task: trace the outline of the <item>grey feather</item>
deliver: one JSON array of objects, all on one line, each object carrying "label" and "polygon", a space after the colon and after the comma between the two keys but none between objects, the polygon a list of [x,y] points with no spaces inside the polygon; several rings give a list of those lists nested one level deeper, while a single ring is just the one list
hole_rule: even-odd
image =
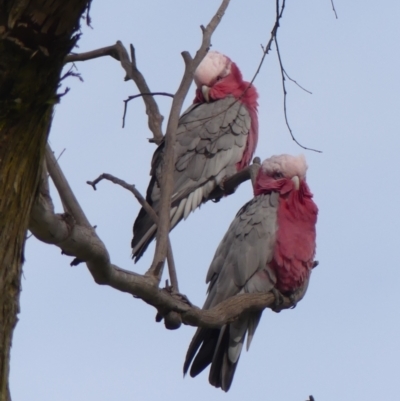
[{"label": "grey feather", "polygon": [[173,228],[180,219],[181,219],[185,205],[187,201],[187,199],[186,198],[181,201],[177,210],[171,221],[171,228]]},{"label": "grey feather", "polygon": [[250,347],[255,331],[258,325],[261,318],[262,312],[258,312],[260,313],[254,313],[253,316],[248,319],[247,328],[248,328],[246,350],[248,351]]},{"label": "grey feather", "polygon": [[[267,293],[276,285],[276,275],[268,265],[273,257],[276,231],[277,231],[277,215],[278,201],[277,194],[272,193],[258,196],[244,206],[237,214],[217,249],[207,274],[207,281],[209,285],[209,294],[202,309],[209,309],[228,298],[239,293]],[[219,330],[202,328],[198,330],[189,347],[184,367],[185,373],[192,362],[195,369],[190,371],[192,376],[197,374],[211,363],[209,378],[210,383],[227,391],[230,387],[247,333],[247,349],[249,347],[261,316],[261,312],[251,312]]]},{"label": "grey feather", "polygon": [[[176,213],[172,217],[171,230],[182,218],[186,219],[190,213],[202,203],[207,201],[210,194],[216,186],[220,184],[225,177],[229,177],[237,172],[236,164],[242,160],[251,125],[251,117],[246,107],[232,96],[214,102],[195,104],[185,111],[180,118],[176,134],[174,184],[171,201],[173,206],[181,205],[181,200],[191,197],[186,202],[181,216]],[[134,236],[132,241],[133,255],[136,261],[140,258],[155,235],[153,227],[149,233],[150,225],[145,212],[141,209],[134,225]],[[157,213],[160,194],[159,184],[162,174],[163,166],[164,144],[163,142],[156,151],[153,156],[151,173],[152,177],[147,193],[146,200]],[[198,192],[194,198],[191,194],[198,188],[202,188],[201,197]]]},{"label": "grey feather", "polygon": [[195,193],[191,192],[187,199],[187,201],[184,210],[184,219],[186,219],[190,213],[192,209],[191,208],[192,203],[192,199]]}]

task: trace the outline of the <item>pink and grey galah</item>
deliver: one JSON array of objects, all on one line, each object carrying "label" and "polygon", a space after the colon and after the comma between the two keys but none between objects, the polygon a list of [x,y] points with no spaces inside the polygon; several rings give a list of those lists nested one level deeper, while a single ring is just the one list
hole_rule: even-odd
[{"label": "pink and grey galah", "polygon": [[[176,135],[174,179],[173,193],[171,200],[171,229],[198,207],[209,199],[209,196],[216,187],[222,184],[224,180],[249,165],[255,150],[258,138],[257,91],[249,82],[243,81],[241,73],[236,64],[223,54],[210,50],[194,73],[194,80],[197,86],[194,103],[181,115]],[[156,234],[156,226],[142,207],[133,226],[132,254],[136,261],[141,257]],[[146,201],[158,212],[160,193],[159,179],[162,173],[162,161],[164,150],[163,142],[153,154],[150,182],[147,191]]]},{"label": "pink and grey galah", "polygon": [[[306,181],[307,166],[304,156],[295,157],[288,155],[272,156],[263,162],[255,181],[254,190],[254,198],[240,209],[221,242],[209,268],[206,280],[209,284],[208,293],[203,309],[208,309],[237,294],[248,293],[266,293],[273,290],[287,296],[292,296],[306,287],[313,267],[316,248],[316,225],[318,210]],[[198,328],[189,346],[184,365],[184,374],[190,369],[190,374],[193,378],[211,364],[209,375],[209,383],[227,392],[230,388],[239,359],[246,334],[248,349],[260,319],[262,312],[252,312],[243,315],[237,320],[218,329]]]}]

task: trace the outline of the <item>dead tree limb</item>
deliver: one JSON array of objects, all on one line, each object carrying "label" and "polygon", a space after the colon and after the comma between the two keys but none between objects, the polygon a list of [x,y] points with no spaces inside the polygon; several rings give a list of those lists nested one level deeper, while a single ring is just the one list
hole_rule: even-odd
[{"label": "dead tree limb", "polygon": [[[104,173],[97,178],[93,181],[87,181],[87,184],[91,185],[95,191],[97,189],[96,185],[104,179],[112,182],[126,189],[132,193],[156,225],[158,225],[159,221],[158,216],[154,210],[136,188],[135,185],[129,184],[122,180],[110,174]],[[170,278],[172,287],[174,292],[179,292],[179,288],[175,265],[173,256],[171,243],[168,237],[168,245],[167,260]]]},{"label": "dead tree limb", "polygon": [[[134,47],[130,45],[131,56],[132,60],[130,58],[127,51],[120,40],[114,45],[87,52],[78,54],[70,54],[65,58],[65,62],[71,62],[84,61],[106,56],[110,56],[120,61],[121,65],[124,69],[126,73],[125,80],[133,80],[141,94],[152,93],[144,77],[137,67]],[[161,114],[155,99],[151,96],[142,96],[148,117],[148,125],[150,130],[153,134],[153,139],[150,141],[158,144],[162,143],[163,135],[161,127],[164,118]]]},{"label": "dead tree limb", "polygon": [[[203,310],[186,301],[180,294],[175,294],[165,289],[161,289],[154,285],[154,278],[144,275],[140,275],[121,268],[111,263],[108,251],[85,216],[79,216],[80,211],[83,212],[50,149],[47,147],[46,159],[49,173],[63,202],[69,212],[61,214],[56,214],[48,191],[47,176],[45,172],[41,175],[40,191],[32,210],[29,227],[34,236],[44,242],[58,246],[67,255],[73,256],[85,262],[96,283],[109,286],[123,292],[129,293],[155,307],[161,315],[165,316],[172,312],[179,314],[182,322],[187,325],[216,328],[233,321],[241,314],[248,311],[262,310],[268,307],[274,308],[275,298],[272,293],[262,294],[240,294],[228,299],[209,310]],[[294,302],[300,301],[306,292],[307,282],[302,289],[292,300],[285,297],[280,309],[290,308]],[[73,215],[78,211],[78,216]]]}]

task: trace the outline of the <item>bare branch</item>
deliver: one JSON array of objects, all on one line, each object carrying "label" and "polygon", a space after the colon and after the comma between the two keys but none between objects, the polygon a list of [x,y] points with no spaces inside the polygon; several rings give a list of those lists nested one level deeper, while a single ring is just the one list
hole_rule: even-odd
[{"label": "bare branch", "polygon": [[[137,67],[135,52],[135,50],[132,44],[130,45],[131,61],[130,63],[128,55],[120,40],[117,44],[121,50],[120,50],[124,57],[124,62],[121,58],[121,62],[127,73],[126,81],[129,78],[133,80],[141,93],[148,93],[152,92],[147,84],[146,80]],[[157,145],[161,143],[163,139],[162,127],[163,117],[153,96],[143,96],[143,100],[146,108],[146,113],[148,116],[148,125],[154,136],[154,141]]]},{"label": "bare branch", "polygon": [[[120,268],[111,263],[107,249],[91,226],[85,224],[86,219],[77,218],[74,214],[55,214],[53,205],[48,191],[47,176],[44,169],[41,182],[39,195],[32,210],[29,229],[37,238],[44,242],[58,246],[65,254],[73,256],[85,262],[96,283],[103,285],[108,285],[120,291],[125,292],[142,299],[147,303],[154,306],[162,316],[175,316],[172,312],[179,314],[183,323],[188,325],[215,328],[220,327],[237,319],[239,315],[245,312],[262,310],[268,307],[275,308],[275,298],[272,293],[262,294],[240,294],[226,300],[209,310],[202,310],[188,302],[183,295],[171,293],[169,289],[159,289],[155,283],[152,277],[140,275]],[[60,196],[64,202],[73,213],[81,209],[68,183],[56,161],[55,161],[49,171]],[[308,282],[303,287],[292,300],[284,298],[279,310],[290,308],[295,303],[301,300],[306,291]],[[52,155],[51,149],[47,151]],[[82,219],[83,223],[77,221]]]},{"label": "bare branch", "polygon": [[249,87],[253,84],[260,71],[263,64],[266,56],[269,52],[271,50],[272,42],[273,42],[276,35],[276,33],[280,25],[279,26],[280,19],[281,19],[285,2],[283,2],[282,12],[280,14],[279,11],[279,0],[276,0],[277,7],[276,18],[274,24],[274,25],[271,31],[271,35],[266,45],[265,46],[261,45],[262,51],[263,49],[263,54],[256,71],[253,77],[250,82]]},{"label": "bare branch", "polygon": [[203,36],[202,43],[193,60],[188,52],[183,52],[182,56],[185,62],[185,72],[180,85],[174,97],[168,122],[165,139],[165,156],[163,162],[163,169],[164,173],[161,179],[161,189],[159,213],[159,224],[156,236],[156,249],[153,261],[148,273],[156,278],[159,283],[161,275],[157,268],[165,259],[167,252],[167,240],[170,227],[170,203],[172,192],[173,182],[174,152],[176,133],[180,114],[183,103],[192,81],[194,72],[197,67],[206,54],[211,44],[211,37],[222,18],[229,4],[229,0],[223,0],[218,10],[206,28],[202,27]]},{"label": "bare branch", "polygon": [[224,196],[234,193],[238,186],[247,180],[251,179],[254,185],[255,178],[257,174],[260,167],[261,160],[257,156],[253,160],[253,164],[243,169],[237,173],[225,180],[222,187],[220,186],[216,187],[210,194],[208,198],[213,200],[218,201]]},{"label": "bare branch", "polygon": [[91,227],[90,224],[72,191],[66,191],[65,188],[70,187],[66,179],[58,165],[57,161],[49,145],[47,145],[46,150],[46,162],[47,168],[50,174],[56,187],[58,192],[63,194],[62,201],[65,211],[72,215],[78,224],[85,225],[83,226]]},{"label": "bare branch", "polygon": [[284,97],[283,103],[284,107],[284,114],[286,125],[294,142],[303,149],[313,151],[318,153],[322,153],[322,151],[315,149],[307,147],[301,144],[294,136],[288,120],[287,111],[287,94],[285,82],[285,74],[287,75],[285,72],[282,62],[277,39],[277,36],[275,36],[275,41],[277,52],[280,68],[282,80],[282,85]]},{"label": "bare branch", "polygon": [[97,58],[106,56],[110,56],[116,59],[117,60],[119,60],[118,53],[116,47],[116,45],[111,45],[113,46],[109,46],[91,51],[82,53],[74,53],[67,55],[65,59],[65,63],[83,61],[85,61]]},{"label": "bare branch", "polygon": [[[126,189],[132,193],[156,225],[158,225],[159,220],[157,215],[153,208],[149,204],[141,194],[136,188],[135,185],[129,184],[123,180],[116,177],[110,174],[104,173],[97,178],[93,181],[87,181],[87,184],[91,185],[95,191],[97,190],[96,185],[104,179],[112,182]],[[168,237],[168,248],[167,259],[169,271],[170,280],[174,291],[179,293],[179,287],[178,282],[173,255],[171,243]]]},{"label": "bare branch", "polygon": [[283,88],[284,92],[284,113],[286,124],[292,138],[298,145],[304,149],[317,152],[322,153],[321,151],[303,146],[298,142],[294,136],[288,121],[286,105],[286,96],[287,94],[285,84],[285,75],[293,82],[302,89],[307,92],[311,94],[311,92],[306,89],[299,84],[288,75],[284,69],[281,59],[278,45],[277,40],[277,35],[278,29],[280,25],[280,19],[282,18],[285,7],[285,0],[282,1],[282,7],[280,7],[280,0],[276,0],[276,16],[275,20],[274,25],[271,31],[271,35],[266,45],[266,46],[261,45],[262,50],[263,54],[260,61],[256,71],[247,88],[246,88],[241,96],[242,97],[252,85],[259,73],[264,62],[266,56],[269,52],[271,50],[272,42],[275,41],[277,49],[278,58],[281,70]]},{"label": "bare branch", "polygon": [[[130,45],[132,62],[122,42],[117,41],[115,45],[110,46],[84,53],[78,54],[71,54],[66,57],[65,62],[73,62],[90,60],[99,57],[110,56],[120,61],[126,73],[125,80],[132,79],[135,83],[141,93],[152,93],[146,81],[140,71],[138,70],[135,55],[135,51],[132,45]],[[160,113],[157,103],[152,96],[143,96],[143,100],[146,108],[146,113],[148,116],[148,125],[154,137],[153,142],[160,144],[163,139],[162,129],[161,128],[164,117]]]},{"label": "bare branch", "polygon": [[331,0],[332,9],[333,9],[336,19],[338,19],[338,17],[334,4],[334,2],[335,1]]},{"label": "bare branch", "polygon": [[286,77],[292,82],[295,84],[301,89],[306,92],[310,94],[311,94],[313,93],[302,86],[295,80],[290,77],[284,68],[283,67],[283,72]]},{"label": "bare branch", "polygon": [[[129,101],[139,97],[148,96],[154,96],[158,95],[172,97],[173,99],[174,95],[166,92],[154,92],[152,93],[142,93],[130,96],[126,99],[124,101],[124,106],[123,119],[122,128],[126,127],[125,126],[125,120],[127,109],[127,104]],[[149,142],[156,142],[153,140]]]}]

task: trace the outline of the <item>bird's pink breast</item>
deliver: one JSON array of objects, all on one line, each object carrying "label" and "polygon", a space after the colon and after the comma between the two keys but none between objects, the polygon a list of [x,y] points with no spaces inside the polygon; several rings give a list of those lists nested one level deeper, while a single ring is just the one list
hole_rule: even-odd
[{"label": "bird's pink breast", "polygon": [[[316,244],[316,231],[315,227],[317,218],[318,209],[310,196],[303,196],[302,189],[298,191],[292,191],[287,198],[280,197],[277,220],[278,226],[274,255],[272,266],[277,276],[277,283],[276,288],[283,293],[291,293],[300,287],[308,277],[312,268],[315,254]],[[309,192],[308,188],[304,182],[307,191]]]}]

